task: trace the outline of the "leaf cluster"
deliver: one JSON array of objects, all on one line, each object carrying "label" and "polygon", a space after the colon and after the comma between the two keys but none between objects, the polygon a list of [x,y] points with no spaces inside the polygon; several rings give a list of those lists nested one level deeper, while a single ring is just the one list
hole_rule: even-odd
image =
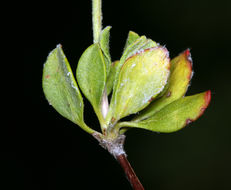
[{"label": "leaf cluster", "polygon": [[[167,133],[179,130],[202,115],[210,101],[211,95],[210,91],[208,91],[191,96],[184,96],[187,90],[192,76],[192,61],[190,52],[188,49],[178,55],[175,59],[170,60],[168,50],[152,40],[144,36],[140,36],[134,32],[129,32],[122,56],[118,61],[111,61],[109,46],[109,37],[111,27],[107,27],[100,33],[100,38],[98,43],[94,43],[85,50],[79,60],[76,72],[76,81],[67,59],[60,44],[49,55],[44,65],[43,74],[43,89],[46,97],[50,104],[64,117],[70,120],[78,125],[87,132],[91,134],[99,133],[85,124],[83,115],[84,107],[82,94],[86,97],[91,104],[99,120],[103,137],[116,139],[119,135],[125,133],[130,128],[140,128],[157,132],[162,132]],[[120,121],[131,114],[135,114],[134,118],[129,121]],[[109,94],[111,97],[110,101],[108,101]]]}]

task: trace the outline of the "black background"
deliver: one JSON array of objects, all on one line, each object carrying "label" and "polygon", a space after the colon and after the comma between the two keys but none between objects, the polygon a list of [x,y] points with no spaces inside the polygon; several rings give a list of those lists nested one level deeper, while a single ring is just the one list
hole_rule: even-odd
[{"label": "black background", "polygon": [[[167,47],[172,58],[187,48],[191,49],[195,72],[188,95],[212,89],[212,100],[208,109],[200,119],[178,132],[170,134],[158,134],[136,129],[128,131],[125,147],[130,161],[146,190],[159,189],[163,190],[182,189],[227,189],[231,188],[230,182],[231,158],[230,93],[230,68],[231,1],[225,0],[216,1],[202,0],[119,0],[115,1],[103,0],[103,26],[111,25],[111,53],[113,61],[120,58],[128,31],[132,30],[141,35],[145,35]],[[24,87],[23,124],[9,130],[6,146],[2,156],[5,167],[3,181],[5,181],[9,190],[16,186],[20,189],[48,190],[105,189],[131,189],[120,167],[113,158],[104,150],[98,144],[93,138],[69,121],[61,117],[47,102],[43,94],[41,83],[43,65],[48,54],[60,42],[75,74],[78,60],[82,53],[92,42],[91,1],[83,1],[43,2],[39,1],[26,4],[20,13],[23,17],[22,21],[23,41],[20,47],[23,47]],[[89,104],[85,101],[85,121],[94,128],[99,130],[98,123]]]}]

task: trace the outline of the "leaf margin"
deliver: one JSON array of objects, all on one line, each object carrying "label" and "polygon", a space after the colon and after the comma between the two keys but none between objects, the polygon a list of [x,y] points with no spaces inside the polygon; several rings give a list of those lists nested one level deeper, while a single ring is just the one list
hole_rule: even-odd
[{"label": "leaf margin", "polygon": [[[48,101],[51,106],[61,115],[65,118],[71,121],[81,127],[82,129],[90,134],[94,134],[92,133],[96,132],[85,124],[83,115],[84,107],[83,99],[77,84],[71,68],[69,63],[62,49],[62,45],[58,44],[48,55],[43,67],[42,82],[42,86],[45,97]],[[81,114],[79,119],[73,119],[73,116],[70,116],[67,112],[67,114],[63,112],[55,102],[54,97],[50,96],[50,91],[51,89],[49,85],[48,84],[50,80],[52,80],[51,75],[55,74],[53,72],[57,73],[60,66],[59,64],[63,64],[64,69],[66,70],[64,78],[65,77],[69,77],[70,83],[71,88],[70,89],[74,90],[76,94],[76,97],[78,97],[80,101],[79,105]],[[54,55],[54,58],[61,62],[60,59],[62,59],[63,63],[57,63],[58,67],[55,72],[53,69],[50,72],[48,67],[50,67],[55,64],[52,61]],[[72,109],[71,113],[74,110]],[[49,90],[47,87],[49,86]],[[55,92],[53,90],[53,92],[51,94]],[[71,104],[70,107],[72,106]]]},{"label": "leaf margin", "polygon": [[[191,96],[183,97],[171,103],[158,112],[153,116],[145,120],[137,122],[128,121],[124,122],[121,122],[116,125],[115,128],[116,131],[120,131],[122,133],[127,132],[125,131],[128,131],[123,129],[134,128],[138,128],[147,130],[155,132],[165,133],[169,133],[178,131],[186,126],[192,122],[193,122],[200,118],[203,114],[209,105],[211,100],[211,90],[209,90],[202,93],[196,94]],[[183,98],[187,98],[198,95],[202,95],[203,93],[203,98],[204,102],[200,108],[199,107],[199,112],[197,116],[194,118],[186,118],[184,124],[176,129],[169,129],[165,130],[161,129],[154,129],[156,130],[149,129],[146,127],[145,126],[145,122],[149,121],[150,118],[154,117],[158,114],[164,109],[166,109],[170,106]]]}]

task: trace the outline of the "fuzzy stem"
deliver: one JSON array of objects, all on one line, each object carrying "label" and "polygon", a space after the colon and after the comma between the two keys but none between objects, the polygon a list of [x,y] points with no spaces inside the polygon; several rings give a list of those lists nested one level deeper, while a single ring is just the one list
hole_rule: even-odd
[{"label": "fuzzy stem", "polygon": [[92,16],[93,32],[93,41],[94,43],[98,43],[99,41],[102,25],[102,12],[101,7],[102,3],[101,0],[92,0]]},{"label": "fuzzy stem", "polygon": [[125,154],[121,154],[121,155],[116,156],[116,158],[123,169],[127,177],[127,178],[129,181],[134,190],[144,190],[144,188],[136,175],[128,160],[127,159]]}]

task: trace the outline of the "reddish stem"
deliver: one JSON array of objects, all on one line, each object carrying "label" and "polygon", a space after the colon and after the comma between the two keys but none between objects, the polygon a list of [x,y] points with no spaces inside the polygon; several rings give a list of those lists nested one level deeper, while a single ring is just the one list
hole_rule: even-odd
[{"label": "reddish stem", "polygon": [[116,158],[120,164],[124,171],[128,179],[134,190],[144,190],[144,188],[136,175],[128,160],[127,159],[125,154],[121,154],[121,155],[116,156]]}]

